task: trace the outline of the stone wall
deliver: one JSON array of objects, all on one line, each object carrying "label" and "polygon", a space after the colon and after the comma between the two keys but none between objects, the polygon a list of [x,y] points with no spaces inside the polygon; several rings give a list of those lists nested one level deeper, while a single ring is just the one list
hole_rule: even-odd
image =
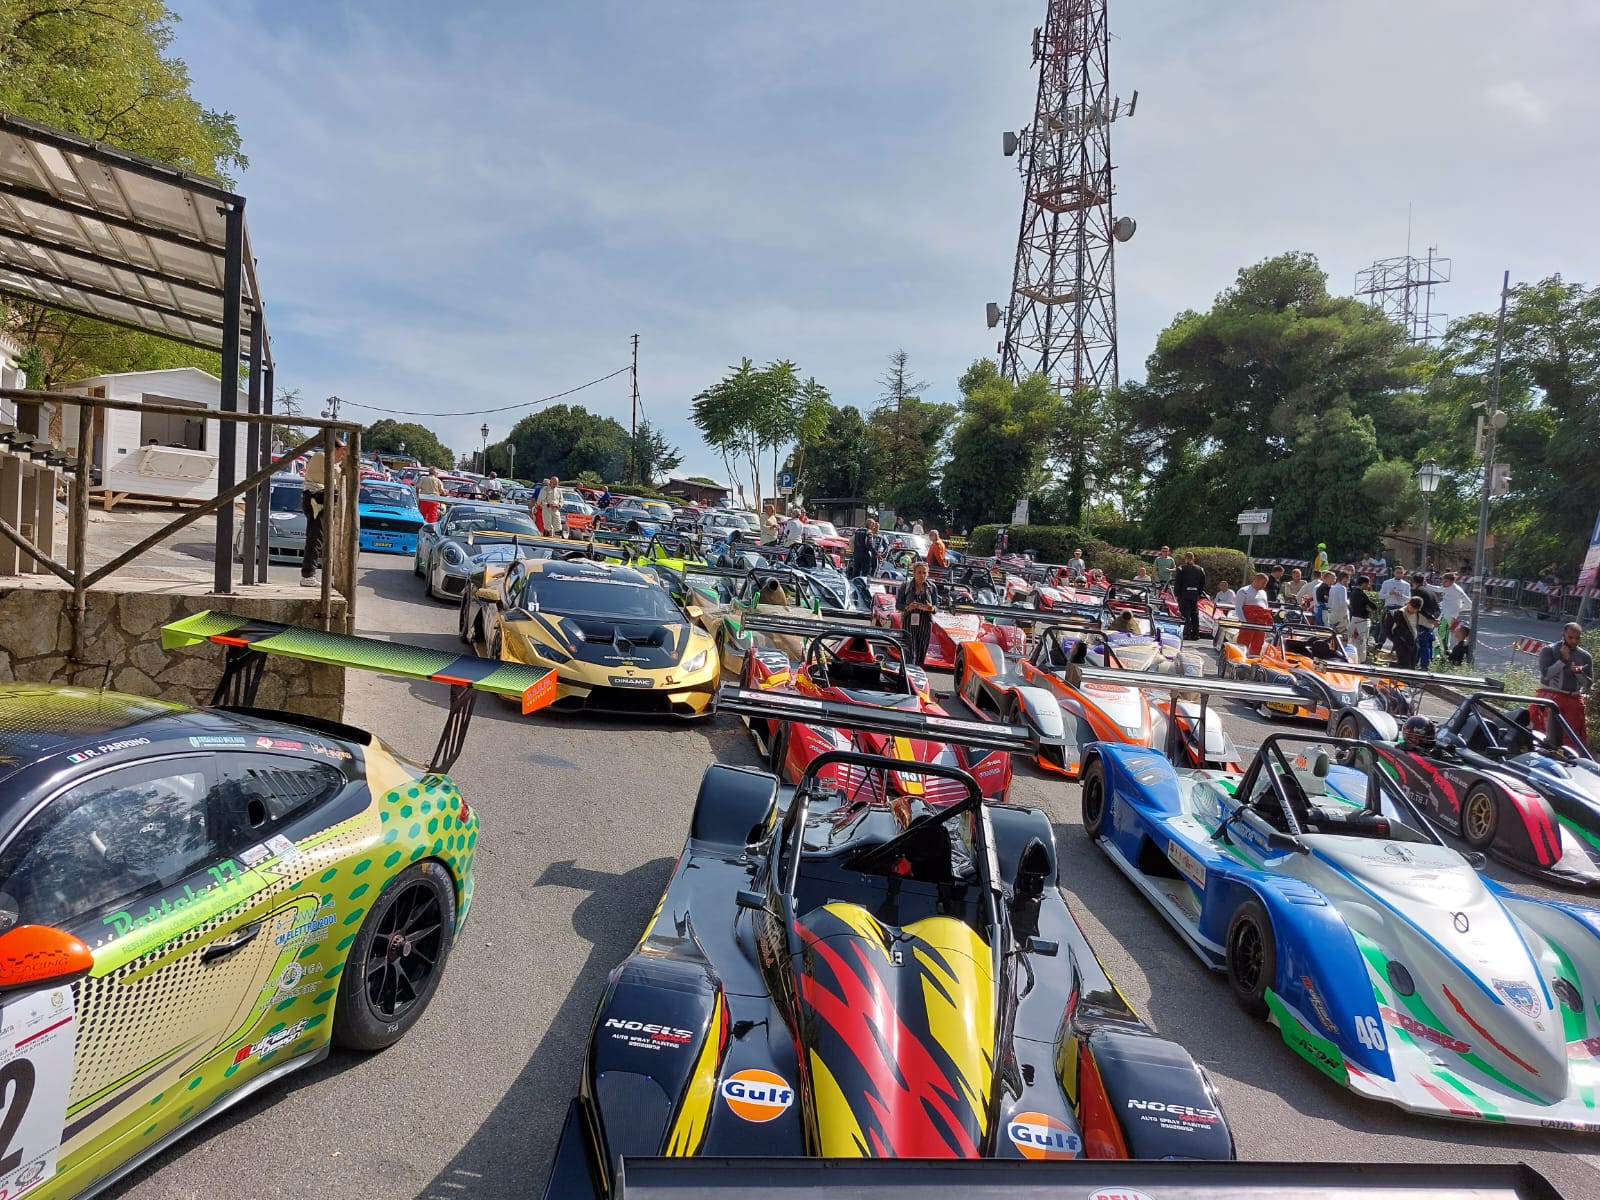
[{"label": "stone wall", "polygon": [[[0,680],[100,687],[192,705],[207,704],[223,670],[224,648],[205,644],[171,652],[162,649],[160,631],[164,623],[208,609],[317,629],[320,596],[286,588],[258,588],[241,595],[217,596],[196,585],[133,582],[89,592],[84,664],[68,663],[72,641],[71,592],[54,579],[32,579],[14,586],[0,587]],[[344,700],[344,669],[269,656],[256,699],[257,706],[342,720]],[[342,615],[343,599],[334,595],[335,612]]]}]

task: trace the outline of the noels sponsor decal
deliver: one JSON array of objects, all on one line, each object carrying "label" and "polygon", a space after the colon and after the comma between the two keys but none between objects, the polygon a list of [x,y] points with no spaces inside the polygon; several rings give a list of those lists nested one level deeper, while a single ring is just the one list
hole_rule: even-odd
[{"label": "noels sponsor decal", "polygon": [[766,1123],[779,1117],[792,1106],[795,1093],[784,1077],[772,1072],[758,1069],[745,1069],[735,1073],[721,1084],[720,1092],[728,1107],[740,1118],[753,1123]]},{"label": "noels sponsor decal", "polygon": [[683,1028],[616,1018],[606,1018],[604,1028],[609,1031],[612,1040],[621,1042],[631,1048],[652,1051],[681,1048],[689,1045],[693,1041],[694,1031]]}]

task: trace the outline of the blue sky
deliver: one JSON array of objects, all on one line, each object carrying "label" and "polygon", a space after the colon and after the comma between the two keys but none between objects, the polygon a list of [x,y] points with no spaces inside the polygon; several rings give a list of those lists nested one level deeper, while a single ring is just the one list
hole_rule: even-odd
[{"label": "blue sky", "polygon": [[[281,380],[313,404],[336,392],[367,421],[398,410],[456,413],[536,399],[622,367],[637,331],[644,410],[686,452],[685,470],[723,474],[689,420],[689,399],[740,359],[792,358],[844,403],[871,406],[889,353],[903,347],[933,399],[953,399],[957,374],[995,346],[982,309],[1008,295],[1022,185],[999,137],[1030,119],[1036,83],[1028,48],[1045,0],[657,1],[174,0],[181,53],[203,104],[236,114],[252,164],[242,179]],[[1336,290],[1348,292],[1359,267],[1406,250],[1408,205],[1414,252],[1436,243],[1455,271],[1435,307],[1454,315],[1492,308],[1501,271],[1600,282],[1592,220],[1600,174],[1600,80],[1588,57],[1600,36],[1600,7],[1587,0],[1550,0],[1515,11],[1483,0],[1212,0],[1111,0],[1113,88],[1141,92],[1137,116],[1114,127],[1119,209],[1140,225],[1117,259],[1123,377],[1139,377],[1156,335],[1182,308],[1206,306],[1240,266],[1292,248],[1317,253]],[[571,399],[627,423],[630,398],[625,375]],[[476,446],[481,416],[426,420],[458,451]],[[520,413],[486,418],[497,440]]]}]

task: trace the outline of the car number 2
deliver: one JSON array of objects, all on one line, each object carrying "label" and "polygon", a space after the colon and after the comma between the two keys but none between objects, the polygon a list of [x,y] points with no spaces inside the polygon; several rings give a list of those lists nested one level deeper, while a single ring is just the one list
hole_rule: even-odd
[{"label": "car number 2", "polygon": [[0,1010],[0,1025],[7,1031],[0,1038],[0,1196],[22,1193],[38,1180],[52,1176],[64,1126],[77,1031],[72,991],[69,987],[52,988],[8,1000]]},{"label": "car number 2", "polygon": [[1364,1016],[1355,1018],[1355,1031],[1357,1039],[1362,1045],[1374,1051],[1381,1052],[1385,1050],[1385,1039],[1382,1027],[1376,1017]]}]

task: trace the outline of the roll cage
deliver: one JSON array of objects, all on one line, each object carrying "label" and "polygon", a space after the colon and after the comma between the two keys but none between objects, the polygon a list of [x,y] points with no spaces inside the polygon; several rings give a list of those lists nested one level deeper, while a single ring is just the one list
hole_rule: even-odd
[{"label": "roll cage", "polygon": [[[1556,704],[1548,699],[1497,692],[1485,692],[1467,697],[1458,707],[1441,732],[1452,735],[1445,748],[1460,748],[1489,759],[1500,760],[1531,752],[1556,757],[1568,749],[1577,757],[1593,759],[1582,739],[1565,720]],[[1542,736],[1517,718],[1530,715],[1535,709],[1543,712],[1547,728]],[[1519,711],[1507,714],[1494,707],[1493,703],[1520,705]]]}]

